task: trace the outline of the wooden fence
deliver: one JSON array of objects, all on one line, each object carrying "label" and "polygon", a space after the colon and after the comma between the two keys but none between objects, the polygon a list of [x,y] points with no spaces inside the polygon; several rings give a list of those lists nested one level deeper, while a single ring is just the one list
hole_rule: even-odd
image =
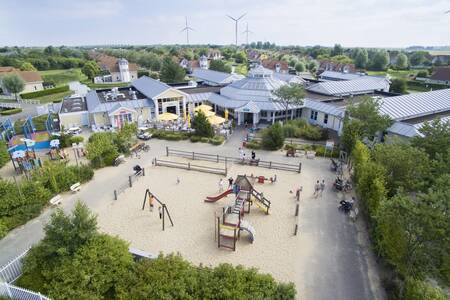
[{"label": "wooden fence", "polygon": [[10,108],[12,109],[17,108],[21,108],[21,104],[20,103],[8,102],[0,102],[0,108],[8,108],[6,109]]},{"label": "wooden fence", "polygon": [[221,168],[217,168],[213,167],[203,166],[192,164],[190,162],[186,163],[170,161],[157,159],[155,158],[152,163],[156,166],[162,166],[181,169],[197,171],[206,173],[210,173],[220,175],[226,176],[227,174],[227,164],[223,169]]},{"label": "wooden fence", "polygon": [[113,191],[114,195],[114,200],[117,200],[119,194],[124,192],[127,188],[131,188],[132,187],[134,182],[135,182],[141,177],[145,176],[145,168],[142,168],[141,171],[138,172],[129,176],[128,177],[128,181],[120,185]]},{"label": "wooden fence", "polygon": [[173,149],[166,147],[166,156],[175,156],[187,158],[194,160],[201,160],[214,162],[218,163],[220,162],[229,163],[233,163],[244,164],[259,167],[286,171],[290,171],[300,173],[301,171],[301,163],[297,164],[291,164],[269,161],[259,160],[243,159],[235,157],[226,156],[193,152],[186,151]]}]

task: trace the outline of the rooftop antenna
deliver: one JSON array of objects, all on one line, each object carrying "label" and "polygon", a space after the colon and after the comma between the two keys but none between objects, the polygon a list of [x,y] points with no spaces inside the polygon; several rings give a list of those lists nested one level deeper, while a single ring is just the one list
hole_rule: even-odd
[{"label": "rooftop antenna", "polygon": [[235,23],[235,43],[237,47],[238,45],[238,24],[239,20],[240,20],[248,13],[245,13],[238,18],[230,17],[232,16],[228,15],[226,16],[228,17],[234,21]]},{"label": "rooftop antenna", "polygon": [[188,26],[188,21],[186,16],[185,18],[185,26],[180,32],[186,31],[186,37],[187,45],[189,45],[189,31],[194,31],[194,29],[192,27]]},{"label": "rooftop antenna", "polygon": [[254,33],[248,29],[248,22],[246,25],[246,30],[242,32],[244,33],[242,34],[246,34],[246,45],[250,44],[249,43],[249,33]]}]

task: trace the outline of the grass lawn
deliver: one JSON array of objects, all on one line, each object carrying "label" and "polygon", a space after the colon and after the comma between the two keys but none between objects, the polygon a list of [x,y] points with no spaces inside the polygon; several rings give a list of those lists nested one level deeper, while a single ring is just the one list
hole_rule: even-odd
[{"label": "grass lawn", "polygon": [[34,99],[39,100],[40,100],[41,104],[45,103],[49,103],[57,100],[61,100],[66,96],[68,96],[72,94],[72,91],[67,91],[65,92],[52,94],[34,98]]},{"label": "grass lawn", "polygon": [[390,69],[387,71],[368,71],[366,72],[370,75],[380,76],[384,76],[387,74],[388,74],[393,78],[400,78],[407,79],[411,78],[409,76],[411,75],[415,75],[419,72],[427,69],[402,70],[396,70]]},{"label": "grass lawn", "polygon": [[87,80],[87,77],[82,73],[80,68],[75,68],[73,69],[51,70],[43,71],[39,71],[45,82],[53,82],[55,86],[65,85],[69,83],[71,81],[82,81]]}]

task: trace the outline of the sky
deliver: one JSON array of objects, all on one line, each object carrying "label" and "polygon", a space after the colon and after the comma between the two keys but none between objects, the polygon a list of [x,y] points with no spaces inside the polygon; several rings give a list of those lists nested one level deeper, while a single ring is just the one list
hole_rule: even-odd
[{"label": "sky", "polygon": [[179,31],[185,26],[185,16],[194,31],[190,33],[190,44],[234,44],[234,22],[227,18],[227,14],[236,17],[248,13],[239,24],[239,43],[245,43],[246,39],[243,33],[247,24],[250,30],[249,41],[269,41],[281,45],[318,45],[331,46],[338,43],[346,47],[404,47],[412,45],[437,46],[450,44],[450,13],[445,14],[450,8],[450,0],[238,0],[98,0],[0,0],[0,46],[94,45],[109,44],[186,44],[186,34]]}]

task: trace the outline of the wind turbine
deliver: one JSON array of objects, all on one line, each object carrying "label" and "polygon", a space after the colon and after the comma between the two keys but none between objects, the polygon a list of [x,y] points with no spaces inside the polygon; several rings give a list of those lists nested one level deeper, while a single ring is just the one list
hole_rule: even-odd
[{"label": "wind turbine", "polygon": [[189,26],[188,25],[188,21],[186,16],[186,21],[185,26],[180,32],[186,31],[186,37],[187,45],[189,45],[189,31],[194,31],[194,29]]},{"label": "wind turbine", "polygon": [[244,33],[242,34],[246,34],[246,43],[248,46],[249,42],[249,33],[254,33],[248,29],[248,22],[246,25],[246,30],[242,32]]},{"label": "wind turbine", "polygon": [[238,24],[239,20],[240,20],[248,13],[245,13],[238,18],[230,17],[232,16],[228,15],[226,16],[228,17],[235,22],[235,43],[237,47],[238,45]]}]

